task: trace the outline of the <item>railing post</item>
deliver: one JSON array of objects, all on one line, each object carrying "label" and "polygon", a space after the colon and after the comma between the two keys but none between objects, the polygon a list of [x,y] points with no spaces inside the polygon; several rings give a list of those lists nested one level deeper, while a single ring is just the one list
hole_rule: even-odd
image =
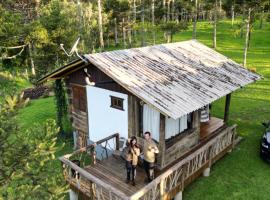
[{"label": "railing post", "polygon": [[120,137],[119,139],[119,133],[116,133],[115,137],[116,139],[116,150],[119,150],[120,145],[119,142]]},{"label": "railing post", "polygon": [[164,186],[164,180],[163,178],[160,182],[160,200],[163,200],[165,192],[165,186],[164,188],[165,184]]},{"label": "railing post", "polygon": [[233,126],[232,131],[231,129],[232,133],[232,149],[234,149],[235,145],[236,131],[236,126]]},{"label": "railing post", "polygon": [[91,146],[91,151],[93,152],[91,152],[94,166],[96,163],[96,142],[92,148]]}]

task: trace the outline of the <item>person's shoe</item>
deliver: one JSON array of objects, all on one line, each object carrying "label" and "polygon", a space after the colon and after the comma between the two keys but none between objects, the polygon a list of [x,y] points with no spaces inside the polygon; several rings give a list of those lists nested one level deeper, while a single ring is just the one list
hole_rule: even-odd
[{"label": "person's shoe", "polygon": [[147,179],[145,179],[144,182],[146,184],[148,184],[150,181]]},{"label": "person's shoe", "polygon": [[126,179],[125,183],[126,181],[127,185],[130,181],[131,180]]},{"label": "person's shoe", "polygon": [[136,185],[135,181],[132,181],[132,185],[135,186],[136,186]]}]

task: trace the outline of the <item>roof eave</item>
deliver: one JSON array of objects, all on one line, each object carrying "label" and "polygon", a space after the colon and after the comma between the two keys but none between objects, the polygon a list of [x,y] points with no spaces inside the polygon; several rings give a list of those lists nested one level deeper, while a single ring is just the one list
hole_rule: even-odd
[{"label": "roof eave", "polygon": [[[76,59],[78,60],[75,60],[71,62],[66,65],[62,66],[63,67],[58,68],[50,73],[41,78],[37,81],[37,84],[41,84],[47,81],[48,80],[54,80],[62,78],[62,77],[67,74],[65,72],[69,73],[67,72],[73,69],[71,68],[75,68],[75,71],[81,68],[77,68],[75,67],[79,66],[83,64],[84,62],[84,61],[80,59]],[[58,76],[61,74],[63,73],[63,75],[62,76]],[[71,72],[74,72],[74,69],[73,71]]]}]

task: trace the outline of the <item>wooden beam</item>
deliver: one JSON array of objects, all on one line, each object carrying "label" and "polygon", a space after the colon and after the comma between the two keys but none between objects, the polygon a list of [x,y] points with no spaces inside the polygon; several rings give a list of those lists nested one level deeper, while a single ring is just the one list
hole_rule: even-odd
[{"label": "wooden beam", "polygon": [[160,160],[159,162],[161,169],[164,165],[165,155],[166,148],[164,147],[166,147],[165,142],[165,116],[162,114],[160,114],[160,128],[159,143],[160,157],[159,155]]},{"label": "wooden beam", "polygon": [[120,147],[119,140],[120,137],[118,132],[116,135],[115,133],[116,145],[116,150],[119,150]]},{"label": "wooden beam", "polygon": [[133,106],[133,95],[128,95],[128,137],[131,137],[133,134],[134,116],[133,118],[134,115],[132,114],[134,113]]},{"label": "wooden beam", "polygon": [[224,116],[224,121],[227,125],[229,118],[229,112],[231,97],[231,93],[227,94],[226,97],[225,107]]},{"label": "wooden beam", "polygon": [[196,129],[200,129],[200,117],[201,113],[200,110],[197,110],[193,112],[192,119],[192,128]]}]

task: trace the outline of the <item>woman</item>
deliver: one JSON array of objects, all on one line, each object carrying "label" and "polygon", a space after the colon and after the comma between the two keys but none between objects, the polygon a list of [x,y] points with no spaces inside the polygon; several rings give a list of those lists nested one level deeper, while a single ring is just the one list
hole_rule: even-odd
[{"label": "woman", "polygon": [[135,186],[135,179],[136,169],[138,162],[138,157],[140,154],[140,150],[138,146],[137,145],[137,140],[135,136],[132,136],[128,144],[127,151],[126,160],[127,178],[126,182],[129,183],[131,181],[132,181],[132,185]]}]

